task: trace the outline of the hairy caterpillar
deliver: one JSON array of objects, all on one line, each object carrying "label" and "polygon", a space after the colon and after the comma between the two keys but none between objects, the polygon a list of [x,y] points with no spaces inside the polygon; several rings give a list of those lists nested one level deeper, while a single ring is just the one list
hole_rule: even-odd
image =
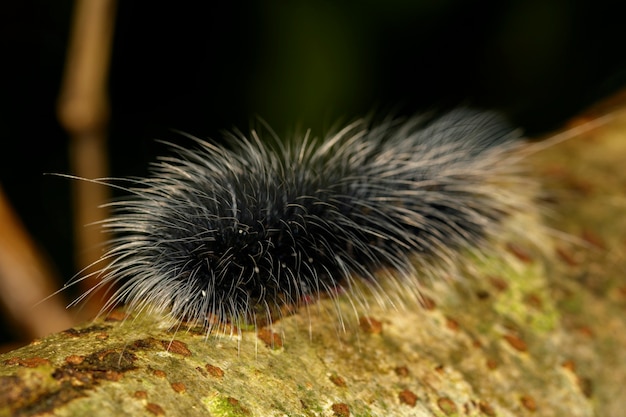
[{"label": "hairy caterpillar", "polygon": [[[457,261],[459,251],[469,247],[487,251],[489,239],[500,232],[504,217],[525,209],[527,201],[512,184],[521,184],[516,153],[523,144],[519,133],[492,113],[458,109],[440,117],[418,116],[407,119],[389,119],[375,126],[362,119],[320,140],[307,134],[298,141],[284,142],[274,137],[263,142],[255,130],[247,137],[238,132],[228,135],[229,148],[196,139],[197,149],[174,148],[175,156],[161,158],[148,178],[131,180],[130,198],[111,204],[116,213],[103,224],[105,229],[115,234],[110,251],[101,258],[107,264],[100,270],[101,284],[118,284],[106,307],[126,304],[130,310],[149,309],[210,328],[215,323],[254,324],[273,320],[285,306],[297,306],[317,297],[350,290],[358,280],[376,291],[383,276],[394,280],[409,293],[418,290],[420,274]],[[394,274],[380,274],[382,270],[394,270]]]}]

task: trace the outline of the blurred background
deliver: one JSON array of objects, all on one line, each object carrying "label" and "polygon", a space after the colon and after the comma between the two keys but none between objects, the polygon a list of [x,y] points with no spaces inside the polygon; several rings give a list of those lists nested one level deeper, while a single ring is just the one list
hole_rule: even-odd
[{"label": "blurred background", "polygon": [[[346,121],[371,112],[404,114],[463,105],[498,109],[533,137],[557,128],[582,109],[623,88],[626,83],[626,26],[611,1],[518,0],[471,2],[458,0],[316,1],[189,2],[125,0],[116,4],[106,93],[109,99],[105,130],[111,177],[146,176],[149,164],[168,149],[154,139],[185,142],[173,128],[204,138],[218,138],[222,129],[248,129],[261,116],[281,137],[298,128],[310,127],[319,135],[340,120]],[[73,232],[72,180],[43,173],[73,173],[70,162],[70,137],[59,121],[57,107],[61,92],[72,24],[73,0],[22,0],[0,4],[2,63],[0,71],[0,184],[15,216],[11,222],[19,223],[27,233],[53,279],[53,292],[79,271],[76,259],[85,248],[76,247]],[[34,336],[13,319],[6,318],[0,328],[0,343],[23,342]],[[70,290],[56,297],[65,305],[78,294]],[[0,224],[0,234],[9,229],[7,220]]]}]

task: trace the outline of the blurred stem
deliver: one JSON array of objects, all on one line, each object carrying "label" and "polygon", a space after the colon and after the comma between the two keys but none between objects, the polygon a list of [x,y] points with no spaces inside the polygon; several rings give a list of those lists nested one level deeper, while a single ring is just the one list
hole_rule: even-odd
[{"label": "blurred stem", "polygon": [[58,298],[52,298],[42,302],[47,297],[53,293],[52,282],[59,282],[53,278],[54,274],[26,230],[15,212],[11,207],[0,185],[0,223],[2,230],[0,237],[0,301],[4,309],[20,332],[20,337],[31,339],[44,336],[68,328],[74,324]]},{"label": "blurred stem", "polygon": [[[71,136],[70,158],[73,174],[79,177],[90,179],[108,177],[107,128],[109,117],[109,106],[107,92],[107,83],[116,4],[115,0],[76,0],[71,38],[67,58],[64,78],[58,105],[59,120]],[[93,271],[93,265],[98,259],[105,246],[104,236],[97,227],[85,227],[103,220],[107,215],[107,210],[96,208],[109,200],[109,188],[85,181],[75,181],[74,186],[74,205],[76,261],[80,270],[84,270],[83,277]],[[101,297],[91,297],[91,303],[87,309],[87,313],[93,313],[100,309],[102,302]],[[86,291],[94,286],[95,278],[91,277],[81,281],[81,290]]]}]

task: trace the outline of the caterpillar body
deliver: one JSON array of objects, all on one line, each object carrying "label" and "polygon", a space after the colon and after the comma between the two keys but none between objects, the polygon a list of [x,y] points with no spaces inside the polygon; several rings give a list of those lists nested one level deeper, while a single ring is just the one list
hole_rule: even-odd
[{"label": "caterpillar body", "polygon": [[[282,141],[274,137],[264,141],[254,129],[248,137],[238,132],[228,134],[226,147],[199,140],[194,150],[174,146],[174,154],[156,163],[149,178],[131,180],[130,197],[111,204],[115,214],[103,224],[105,229],[115,234],[111,248],[101,259],[107,264],[99,271],[101,285],[117,284],[106,308],[125,303],[130,310],[152,309],[180,320],[191,321],[209,329],[215,323],[252,324],[274,320],[284,307],[298,306],[322,296],[348,292],[359,281],[376,292],[383,275],[411,293],[419,287],[420,274],[457,261],[459,251],[469,248],[487,249],[489,240],[500,232],[504,217],[524,209],[526,201],[511,184],[520,182],[516,153],[523,143],[518,132],[493,113],[459,109],[439,117],[419,116],[407,119],[389,119],[375,126],[366,120],[357,121],[321,139],[306,134],[298,140]],[[381,274],[380,270],[392,270],[394,274]]]}]

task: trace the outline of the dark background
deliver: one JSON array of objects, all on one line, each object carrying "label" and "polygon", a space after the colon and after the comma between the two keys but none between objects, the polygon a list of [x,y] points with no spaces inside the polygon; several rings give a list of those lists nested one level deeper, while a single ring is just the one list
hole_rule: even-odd
[{"label": "dark background", "polygon": [[[202,137],[217,137],[222,128],[248,128],[258,115],[282,135],[299,126],[312,128],[319,135],[337,120],[348,120],[372,111],[406,114],[426,109],[465,105],[499,109],[532,135],[554,129],[583,108],[623,87],[626,82],[626,28],[622,14],[607,1],[561,1],[531,0],[474,2],[449,0],[330,1],[258,1],[235,5],[230,2],[179,2],[122,0],[118,6],[110,78],[111,117],[109,132],[112,176],[146,175],[149,162],[167,150],[154,139],[181,140],[171,129],[177,129]],[[68,137],[58,124],[55,111],[67,47],[73,1],[21,0],[0,4],[0,107],[0,182],[27,227],[62,277],[69,279],[74,273],[69,180],[42,173],[69,173],[67,157]]]}]

